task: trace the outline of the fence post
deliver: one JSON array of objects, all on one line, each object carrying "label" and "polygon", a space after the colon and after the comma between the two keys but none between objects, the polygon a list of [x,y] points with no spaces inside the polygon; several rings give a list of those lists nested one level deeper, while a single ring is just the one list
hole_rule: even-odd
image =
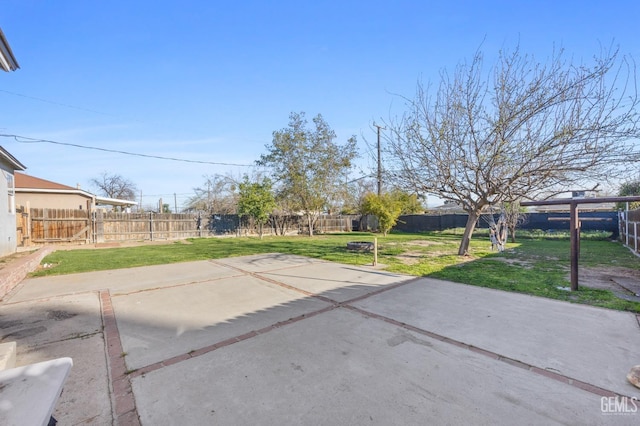
[{"label": "fence post", "polygon": [[373,266],[377,266],[378,262],[378,244],[377,237],[374,237],[374,257]]},{"label": "fence post", "polygon": [[150,236],[150,240],[153,241],[153,212],[150,212],[149,214],[149,218]]},{"label": "fence post", "polygon": [[634,249],[637,254],[638,251],[638,237],[637,226],[638,222],[633,222],[634,228]]},{"label": "fence post", "polygon": [[29,245],[32,245],[32,217],[30,203],[29,201],[26,202],[27,222],[27,234],[29,242]]},{"label": "fence post", "polygon": [[92,211],[89,213],[90,225],[90,243],[95,244],[97,243],[97,239],[96,218],[96,211]]},{"label": "fence post", "polygon": [[48,236],[47,227],[47,210],[45,207],[43,210],[43,236],[45,241],[46,241]]}]

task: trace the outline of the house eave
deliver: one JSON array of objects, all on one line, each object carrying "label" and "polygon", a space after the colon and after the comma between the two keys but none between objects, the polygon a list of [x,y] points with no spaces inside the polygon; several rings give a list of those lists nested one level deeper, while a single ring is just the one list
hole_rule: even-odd
[{"label": "house eave", "polygon": [[0,30],[0,68],[6,72],[13,71],[20,68],[18,63],[1,29]]},{"label": "house eave", "polygon": [[135,201],[127,200],[96,196],[95,198],[96,202],[96,204],[103,204],[115,206],[133,206],[139,204]]},{"label": "house eave", "polygon": [[14,170],[22,171],[26,170],[26,166],[25,166],[6,150],[1,146],[0,147],[0,158],[3,159],[11,165]]},{"label": "house eave", "polygon": [[32,188],[15,188],[15,193],[38,193],[61,194],[68,194],[79,195],[83,196],[87,198],[94,199],[97,197],[92,194],[81,190],[68,189],[70,190],[62,189],[54,189]]}]

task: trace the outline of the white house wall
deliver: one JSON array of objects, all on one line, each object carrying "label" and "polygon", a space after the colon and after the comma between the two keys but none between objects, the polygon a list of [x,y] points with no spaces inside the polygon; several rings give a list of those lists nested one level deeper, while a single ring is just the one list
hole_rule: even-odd
[{"label": "white house wall", "polygon": [[91,210],[92,203],[92,199],[78,194],[41,193],[21,192],[17,192],[16,197],[16,203],[20,206],[26,206],[28,202],[30,208],[64,209],[72,209]]},{"label": "white house wall", "polygon": [[16,235],[16,216],[14,207],[11,214],[9,206],[10,201],[7,175],[13,176],[13,169],[6,164],[0,161],[0,169],[1,173],[0,178],[0,257],[15,253],[17,248]]}]

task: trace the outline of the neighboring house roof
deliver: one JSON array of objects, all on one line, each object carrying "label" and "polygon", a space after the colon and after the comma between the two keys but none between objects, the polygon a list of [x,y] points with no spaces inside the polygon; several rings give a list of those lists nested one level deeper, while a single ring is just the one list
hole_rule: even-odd
[{"label": "neighboring house roof", "polygon": [[461,206],[455,203],[448,203],[443,205],[432,207],[427,208],[428,213],[429,212],[443,214],[465,213]]},{"label": "neighboring house roof", "polygon": [[20,170],[22,171],[26,169],[26,166],[25,166],[21,163],[12,155],[1,146],[0,147],[0,160],[3,160],[10,164],[13,169],[16,170]]},{"label": "neighboring house roof", "polygon": [[[76,191],[85,192],[73,187],[46,180],[18,172],[15,175],[15,186],[17,190],[19,188],[24,189],[45,190],[68,191]],[[94,195],[88,194],[92,197]]]},{"label": "neighboring house roof", "polygon": [[[617,209],[615,203],[595,203],[591,204],[583,204],[579,205],[579,211],[614,211]],[[533,211],[544,213],[569,212],[570,207],[567,203],[566,205],[557,205],[541,206],[527,207]]]},{"label": "neighboring house roof", "polygon": [[80,189],[39,178],[22,173],[16,171],[15,176],[15,188],[16,192],[34,192],[41,193],[74,194],[81,195],[94,200],[99,204],[104,204],[114,206],[131,206],[137,204],[137,202],[128,200],[110,198],[106,197],[101,197]]},{"label": "neighboring house roof", "polygon": [[1,29],[0,30],[0,68],[6,72],[13,71],[20,68],[15,57]]}]

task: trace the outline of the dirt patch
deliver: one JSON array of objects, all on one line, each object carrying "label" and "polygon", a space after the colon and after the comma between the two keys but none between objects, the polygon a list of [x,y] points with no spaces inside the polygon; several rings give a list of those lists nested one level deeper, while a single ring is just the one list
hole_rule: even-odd
[{"label": "dirt patch", "polygon": [[[622,267],[580,267],[579,272],[579,285],[591,288],[610,290],[618,295],[623,295],[633,297],[640,294],[640,270],[636,270]],[[570,275],[567,275],[567,280],[570,280]]]},{"label": "dirt patch", "polygon": [[426,247],[429,246],[439,245],[443,245],[443,243],[442,242],[423,240],[412,240],[414,241],[409,241],[403,244],[409,245],[420,246]]},{"label": "dirt patch", "polygon": [[407,251],[403,253],[395,256],[399,261],[406,265],[414,265],[419,263],[425,257],[424,253],[413,251]]},{"label": "dirt patch", "polygon": [[490,260],[502,261],[501,262],[511,265],[513,265],[527,269],[531,269],[533,268],[533,264],[531,262],[519,259],[511,259],[500,257],[494,257]]}]

